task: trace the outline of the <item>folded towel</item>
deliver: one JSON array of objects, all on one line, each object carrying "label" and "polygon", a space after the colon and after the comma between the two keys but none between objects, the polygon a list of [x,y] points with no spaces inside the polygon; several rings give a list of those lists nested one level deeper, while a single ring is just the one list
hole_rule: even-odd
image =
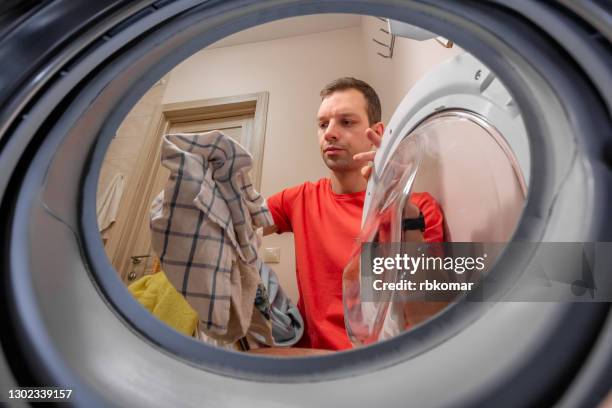
[{"label": "folded towel", "polygon": [[174,329],[188,336],[193,336],[197,326],[198,318],[197,314],[180,294],[176,290],[168,280],[163,272],[159,272],[152,275],[148,275],[143,277],[129,285],[128,289],[140,304],[142,305],[155,316]]}]

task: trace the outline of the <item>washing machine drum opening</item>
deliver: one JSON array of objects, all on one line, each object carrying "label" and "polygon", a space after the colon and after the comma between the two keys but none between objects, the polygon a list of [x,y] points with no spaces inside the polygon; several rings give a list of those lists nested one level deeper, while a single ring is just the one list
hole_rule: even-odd
[{"label": "washing machine drum opening", "polygon": [[[450,110],[433,114],[414,130],[403,138],[383,163],[383,168],[372,186],[371,203],[363,224],[361,235],[343,275],[345,318],[348,333],[354,344],[367,344],[399,334],[410,326],[403,318],[397,299],[391,291],[372,292],[369,277],[376,276],[377,284],[398,282],[405,277],[397,268],[387,268],[372,275],[371,255],[365,259],[363,252],[374,248],[363,243],[376,243],[376,257],[389,258],[408,256],[418,257],[419,253],[410,253],[418,247],[394,244],[412,241],[407,235],[413,232],[402,228],[407,215],[407,202],[420,203],[433,202],[422,209],[426,220],[438,225],[425,225],[423,236],[427,242],[469,242],[484,245],[494,243],[498,254],[499,243],[508,242],[517,226],[525,201],[527,189],[522,172],[514,153],[504,137],[482,117],[470,112],[459,110]],[[435,215],[442,212],[442,220]]]},{"label": "washing machine drum opening", "polygon": [[[612,241],[609,215],[612,192],[610,141],[610,78],[608,13],[599,2],[583,2],[588,8],[569,2],[397,2],[392,0],[335,2],[230,0],[221,2],[191,1],[124,2],[116,0],[81,2],[59,0],[51,2],[32,2],[0,29],[0,53],[8,63],[0,73],[0,179],[3,295],[0,313],[5,329],[1,330],[0,377],[13,387],[35,384],[72,388],[75,406],[202,406],[382,406],[493,406],[546,406],[566,397],[569,406],[595,406],[609,390],[612,364],[612,324],[609,304],[511,303],[490,305],[458,303],[438,318],[379,344],[328,356],[299,359],[274,359],[227,352],[202,345],[166,328],[132,300],[106,260],[95,221],[95,189],[105,148],[133,103],[177,63],[224,36],[280,17],[329,12],[385,15],[423,27],[453,40],[480,59],[509,87],[529,133],[532,162],[528,201],[513,237],[528,240]],[[483,239],[467,216],[462,219],[461,208],[474,209],[470,203],[493,173],[482,170],[475,177],[475,192],[459,190],[455,199],[445,191],[471,181],[439,186],[426,179],[420,185],[421,169],[427,168],[428,143],[423,143],[420,167],[408,166],[395,176],[397,186],[377,200],[390,218],[382,221],[378,239],[402,240],[396,224],[410,191],[431,193],[443,209],[446,240]],[[491,235],[512,231],[511,223],[487,229]],[[364,338],[378,339],[371,318]],[[359,281],[353,277],[344,289],[358,288]],[[445,142],[459,133],[451,131],[443,134]],[[375,311],[374,318],[386,319],[387,313]],[[516,197],[516,192],[506,191],[500,197]],[[369,241],[377,231],[365,229]],[[414,180],[401,178],[414,171]]]}]

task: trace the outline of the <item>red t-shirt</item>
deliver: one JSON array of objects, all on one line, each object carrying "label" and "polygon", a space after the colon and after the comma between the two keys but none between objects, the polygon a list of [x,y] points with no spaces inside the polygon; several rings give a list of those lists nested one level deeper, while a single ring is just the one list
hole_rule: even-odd
[{"label": "red t-shirt", "polygon": [[[294,235],[296,263],[296,272],[299,294],[298,307],[304,319],[305,325],[304,337],[296,346],[335,350],[352,348],[345,329],[342,296],[342,273],[349,259],[360,232],[365,193],[337,194],[332,191],[330,179],[324,178],[314,183],[308,182],[298,186],[286,189],[268,198],[267,203],[279,233],[292,231]],[[411,200],[423,213],[426,225],[424,239],[428,242],[443,242],[443,217],[440,207],[429,193],[412,193]]]}]

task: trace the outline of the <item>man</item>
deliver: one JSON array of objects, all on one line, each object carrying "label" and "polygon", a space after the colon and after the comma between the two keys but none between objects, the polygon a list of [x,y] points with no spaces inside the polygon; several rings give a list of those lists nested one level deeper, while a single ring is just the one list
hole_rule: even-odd
[{"label": "man", "polygon": [[[299,295],[298,307],[305,321],[305,334],[298,346],[321,349],[338,350],[350,348],[351,344],[346,334],[342,300],[342,272],[348,261],[360,230],[367,178],[371,169],[364,165],[375,156],[372,149],[379,146],[385,128],[381,120],[381,106],[376,92],[365,82],[352,78],[340,78],[327,85],[321,92],[322,101],[318,113],[318,138],[323,161],[331,171],[330,177],[283,190],[266,200],[276,225],[264,229],[264,234],[294,232],[297,275]],[[415,230],[408,231],[404,236],[411,241],[441,242],[443,236],[441,211],[434,199],[428,193],[414,193],[406,207],[404,217],[416,219],[423,213],[426,227],[425,231]]]}]

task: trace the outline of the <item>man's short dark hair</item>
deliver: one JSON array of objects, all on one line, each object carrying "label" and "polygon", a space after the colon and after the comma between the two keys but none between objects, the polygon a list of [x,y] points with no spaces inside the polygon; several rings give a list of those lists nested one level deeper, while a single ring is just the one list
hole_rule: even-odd
[{"label": "man's short dark hair", "polygon": [[370,125],[381,121],[381,105],[380,100],[376,92],[370,85],[363,81],[352,77],[343,77],[333,81],[328,84],[321,90],[320,95],[322,98],[326,98],[335,92],[351,89],[356,89],[364,95],[367,105],[367,113]]}]

